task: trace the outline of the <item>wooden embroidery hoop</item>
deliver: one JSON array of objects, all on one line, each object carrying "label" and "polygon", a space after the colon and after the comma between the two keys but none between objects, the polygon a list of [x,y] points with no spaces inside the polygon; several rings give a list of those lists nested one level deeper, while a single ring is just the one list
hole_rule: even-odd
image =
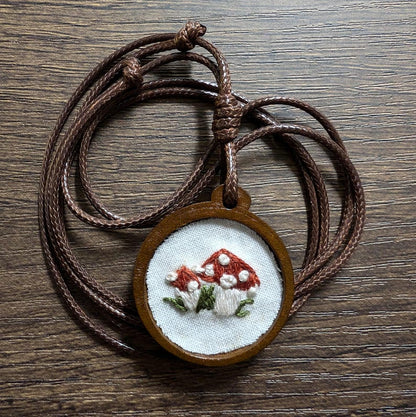
[{"label": "wooden embroidery hoop", "polygon": [[[208,366],[219,366],[228,365],[248,359],[256,354],[265,347],[272,342],[288,318],[294,295],[294,282],[292,265],[285,246],[277,234],[265,222],[249,211],[251,200],[250,196],[242,189],[238,188],[238,203],[236,207],[228,210],[223,204],[223,186],[221,185],[213,191],[211,201],[194,204],[183,208],[164,218],[150,233],[143,243],[137,257],[134,273],[133,289],[136,305],[141,319],[152,337],[164,348],[178,357],[187,361]],[[233,220],[246,226],[258,234],[267,244],[275,256],[281,270],[283,291],[282,301],[279,313],[270,328],[252,344],[229,352],[209,355],[191,352],[184,349],[167,338],[157,324],[154,318],[148,302],[148,291],[146,281],[146,277],[148,266],[156,250],[166,238],[179,229],[193,222],[211,218],[217,218]]]}]

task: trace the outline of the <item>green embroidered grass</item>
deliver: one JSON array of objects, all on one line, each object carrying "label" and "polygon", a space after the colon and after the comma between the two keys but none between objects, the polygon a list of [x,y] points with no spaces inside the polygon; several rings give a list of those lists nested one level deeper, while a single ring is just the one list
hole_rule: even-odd
[{"label": "green embroidered grass", "polygon": [[212,310],[214,306],[215,301],[215,297],[213,293],[214,291],[214,286],[203,285],[201,288],[201,291],[199,299],[196,307],[196,311],[197,313],[201,310],[203,309]]},{"label": "green embroidered grass", "polygon": [[163,297],[163,301],[171,303],[172,305],[181,311],[185,312],[188,310],[185,306],[183,301],[181,297],[173,298],[169,297],[165,297],[164,299]]},{"label": "green embroidered grass", "polygon": [[[215,285],[203,285],[201,288],[199,297],[197,305],[195,309],[196,313],[199,313],[202,309],[210,310],[214,309],[216,299],[214,293]],[[250,299],[245,299],[240,302],[234,314],[238,317],[242,318],[248,316],[251,311],[243,309],[246,305],[250,305],[254,303],[254,299],[248,298]],[[180,311],[185,312],[189,310],[185,305],[183,299],[180,297],[173,298],[171,297],[164,297],[162,301],[168,302]]]},{"label": "green embroidered grass", "polygon": [[244,317],[250,314],[250,311],[246,310],[243,310],[243,307],[248,304],[253,304],[255,300],[251,299],[245,299],[241,301],[237,309],[236,310],[235,315],[238,317]]}]

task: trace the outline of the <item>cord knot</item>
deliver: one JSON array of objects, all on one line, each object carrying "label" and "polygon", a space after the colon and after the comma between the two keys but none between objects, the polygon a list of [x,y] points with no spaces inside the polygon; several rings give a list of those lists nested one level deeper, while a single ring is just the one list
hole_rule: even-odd
[{"label": "cord knot", "polygon": [[202,25],[197,21],[190,20],[179,30],[174,39],[175,44],[177,49],[182,52],[185,52],[194,48],[195,44],[197,38],[204,35],[206,32],[206,26]]},{"label": "cord knot", "polygon": [[218,95],[215,101],[215,107],[212,128],[214,135],[214,139],[222,143],[227,143],[232,141],[236,138],[241,121],[242,113],[242,108],[237,99],[231,94],[224,94],[222,95]]},{"label": "cord knot", "polygon": [[125,59],[124,63],[123,74],[123,78],[126,84],[130,87],[135,87],[138,89],[140,89],[143,83],[143,78],[142,71],[140,63],[138,59],[134,57],[130,57]]}]

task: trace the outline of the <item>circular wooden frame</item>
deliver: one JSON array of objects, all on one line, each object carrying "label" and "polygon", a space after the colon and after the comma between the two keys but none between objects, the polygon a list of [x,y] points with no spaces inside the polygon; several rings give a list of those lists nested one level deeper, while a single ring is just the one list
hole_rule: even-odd
[{"label": "circular wooden frame", "polygon": [[[218,366],[227,365],[249,359],[272,342],[286,321],[293,301],[294,291],[294,284],[292,264],[284,244],[275,232],[263,221],[255,215],[248,211],[251,201],[250,196],[239,187],[239,197],[237,207],[230,209],[225,208],[222,200],[223,186],[218,186],[212,194],[212,201],[194,204],[178,210],[164,218],[150,233],[143,243],[138,254],[135,267],[133,287],[135,300],[139,315],[145,326],[154,339],[165,349],[182,359],[195,363],[208,366]],[[282,274],[283,297],[279,313],[270,328],[252,344],[228,352],[208,355],[190,352],[180,347],[165,336],[157,324],[148,303],[148,297],[146,281],[148,266],[156,250],[167,237],[179,229],[190,223],[209,218],[218,218],[232,220],[242,224],[256,232],[265,242],[274,254]]]}]

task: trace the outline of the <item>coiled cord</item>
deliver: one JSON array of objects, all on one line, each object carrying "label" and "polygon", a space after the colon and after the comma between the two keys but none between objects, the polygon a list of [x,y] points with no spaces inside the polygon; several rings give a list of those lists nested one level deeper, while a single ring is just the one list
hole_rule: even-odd
[{"label": "coiled cord", "polygon": [[[155,225],[162,217],[193,202],[200,193],[213,182],[216,172],[222,169],[224,180],[224,204],[230,208],[236,204],[238,185],[236,166],[236,156],[241,149],[255,140],[271,134],[288,147],[298,167],[304,191],[308,217],[308,240],[302,268],[295,278],[295,298],[291,311],[292,315],[304,304],[314,289],[336,274],[351,255],[358,243],[364,226],[365,212],[364,194],[359,176],[346,151],[343,143],[336,130],[326,117],[309,105],[298,100],[284,97],[271,97],[250,101],[232,90],[228,65],[222,53],[202,37],[207,29],[199,23],[190,21],[179,32],[154,35],[137,40],[117,50],[94,68],[75,91],[63,109],[47,144],[42,169],[39,197],[39,213],[40,235],[47,265],[58,290],[71,313],[88,329],[102,340],[118,350],[129,353],[140,352],[138,347],[128,345],[110,334],[104,327],[96,323],[78,304],[70,288],[75,288],[96,305],[96,311],[111,317],[113,322],[141,326],[137,313],[126,301],[113,293],[94,280],[76,258],[70,246],[64,222],[64,204],[83,222],[102,229],[141,228]],[[204,100],[214,105],[213,139],[191,173],[171,196],[153,209],[136,217],[124,218],[106,208],[93,191],[87,173],[87,155],[94,131],[101,121],[123,108],[139,104],[152,98],[184,97]],[[314,160],[305,148],[293,135],[301,135],[315,141],[327,150],[339,168],[339,179],[344,185],[340,221],[335,235],[331,238],[329,232],[329,202],[323,178]],[[170,79],[145,82],[145,75],[167,63],[180,60],[194,61],[205,66],[213,73],[217,84],[190,79]],[[292,106],[304,111],[318,121],[325,131],[325,135],[309,128],[293,124],[282,124],[263,108],[273,104]],[[95,215],[89,214],[80,207],[70,193],[68,182],[71,164],[78,160],[80,180],[84,194],[96,211]],[[242,119],[253,121],[260,127],[238,138],[238,129]],[[214,60],[190,51],[197,44],[213,56]],[[82,102],[74,119],[66,129],[67,121],[77,105]],[[154,54],[175,50],[181,51],[155,57]]]}]

